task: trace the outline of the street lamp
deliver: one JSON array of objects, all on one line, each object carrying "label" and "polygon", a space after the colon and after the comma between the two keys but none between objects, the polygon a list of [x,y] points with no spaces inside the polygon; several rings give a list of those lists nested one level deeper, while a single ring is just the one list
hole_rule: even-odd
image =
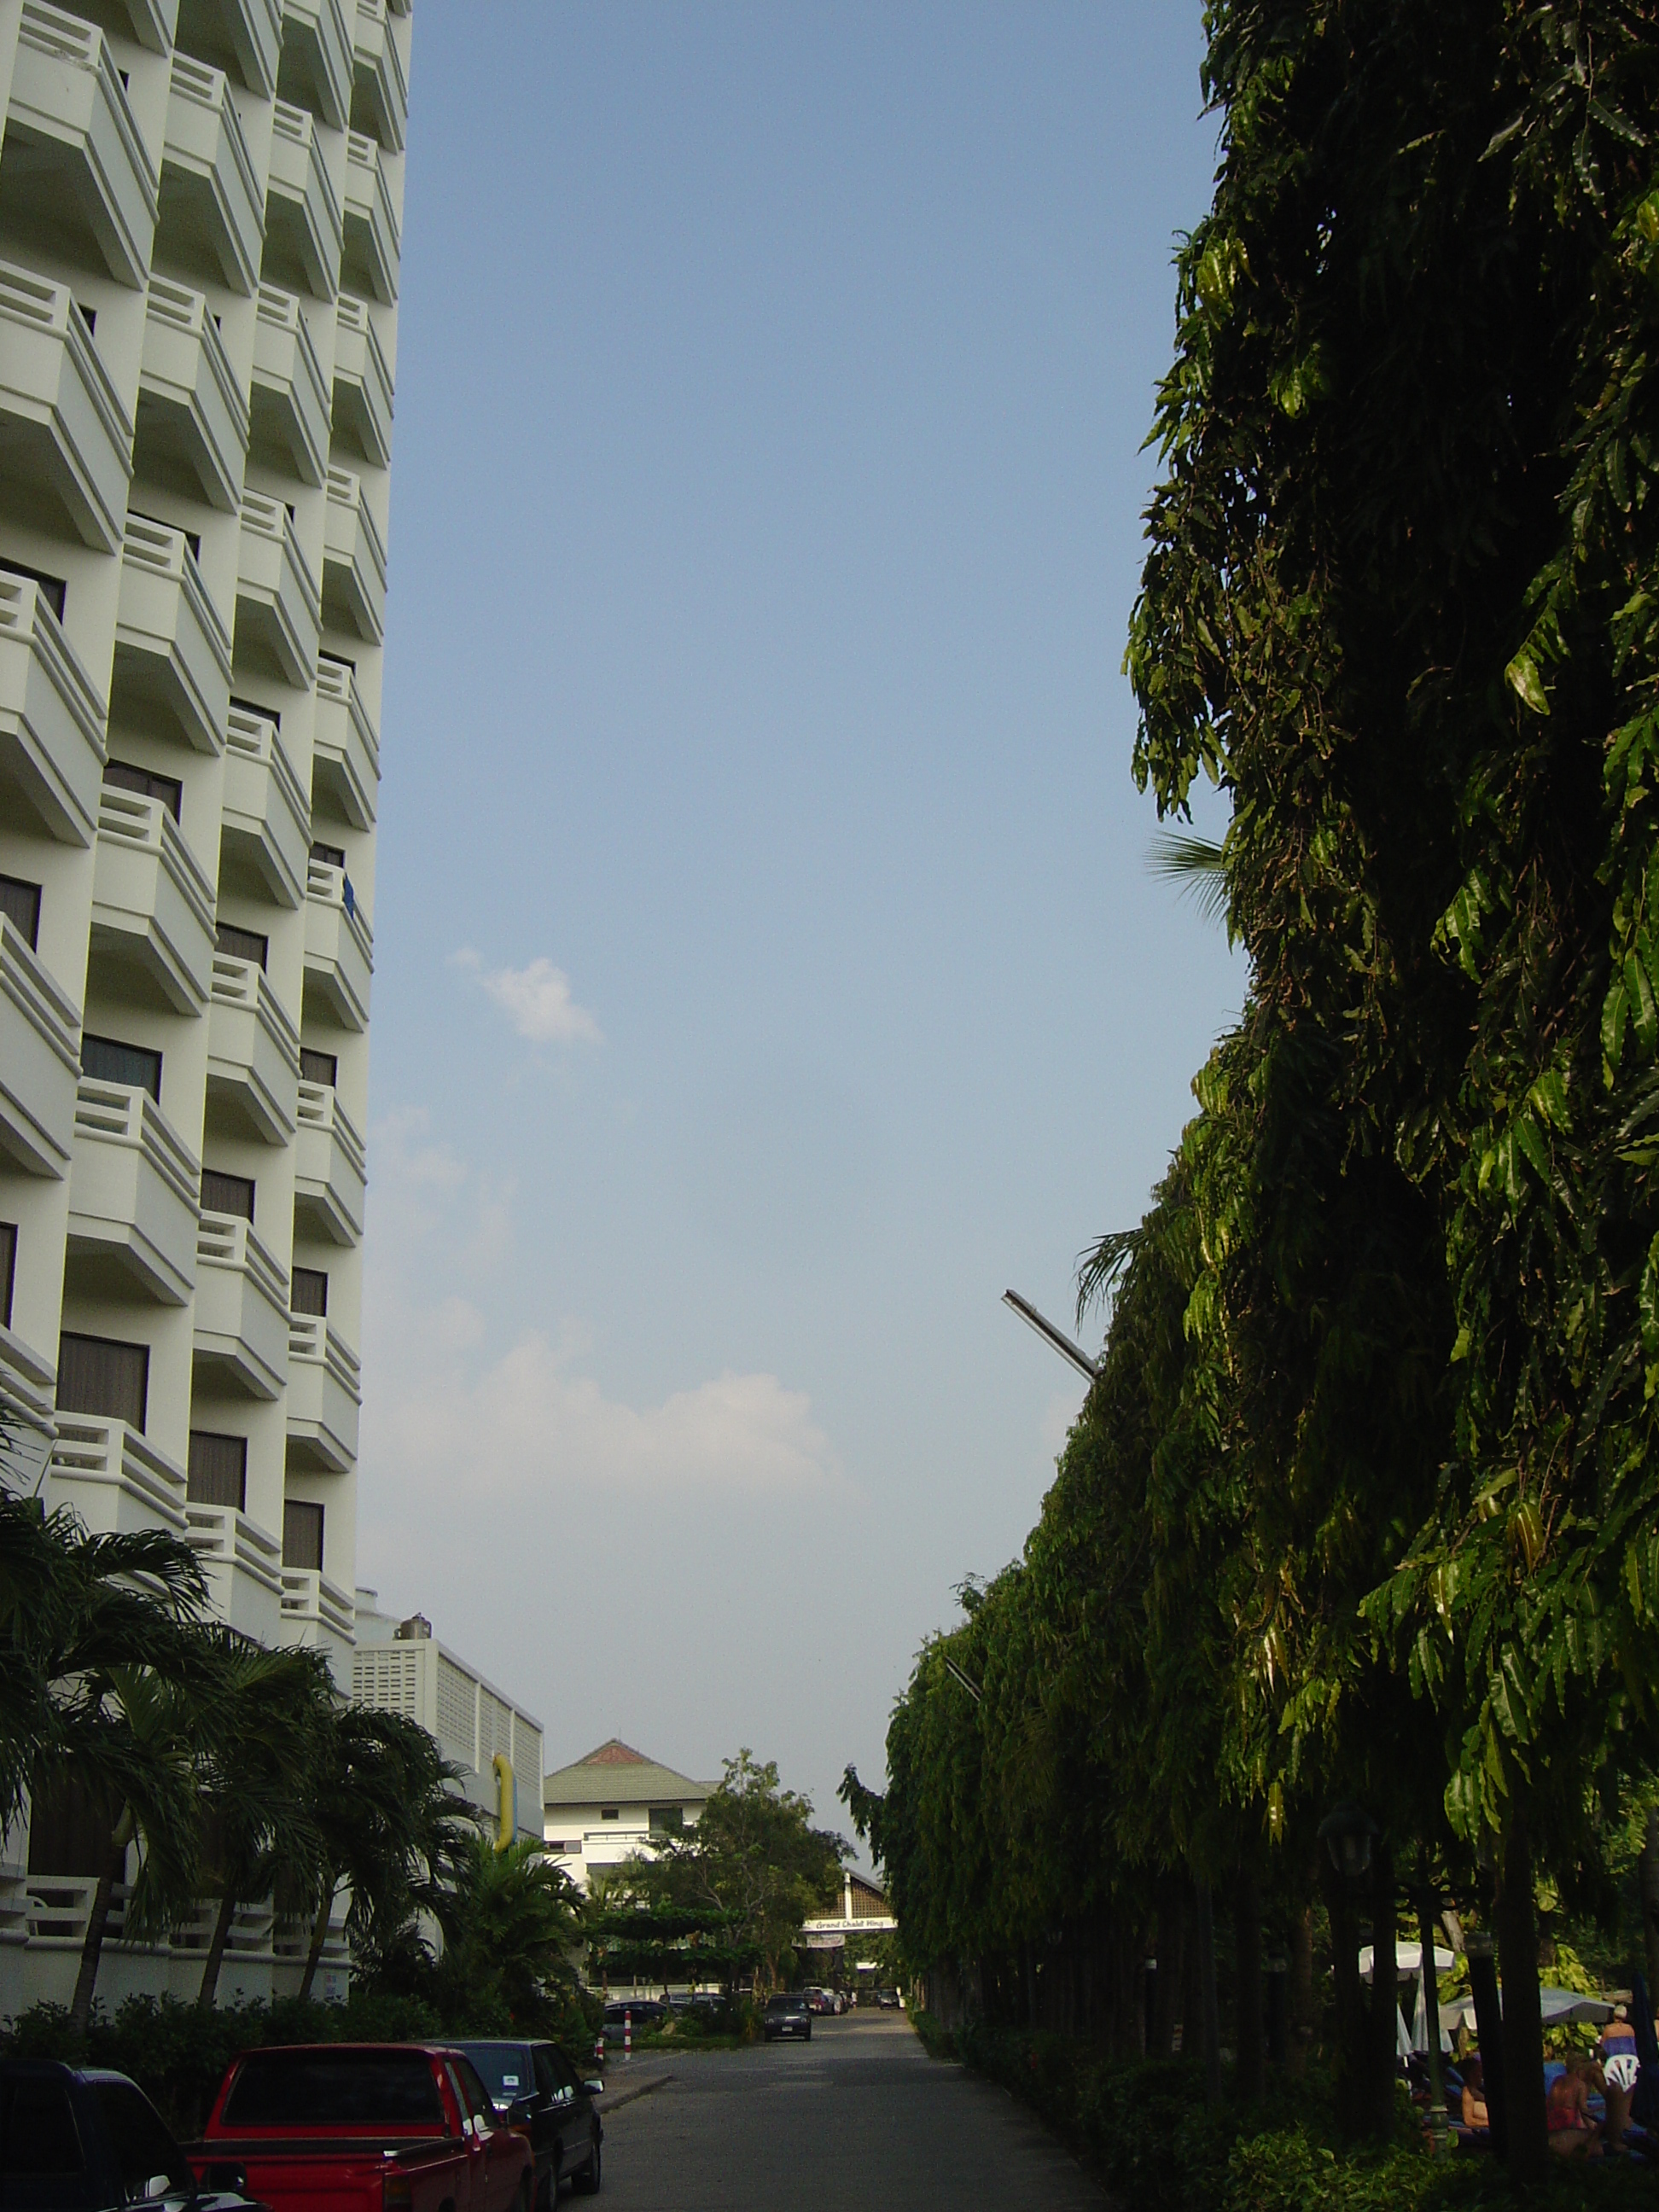
[{"label": "street lamp", "polygon": [[1334,1870],[1347,1884],[1358,1885],[1370,1871],[1374,1842],[1382,1832],[1370,1815],[1354,1801],[1345,1801],[1328,1814],[1317,1830],[1318,1840],[1325,1844]]},{"label": "street lamp", "polygon": [[1097,1363],[1091,1359],[1082,1348],[1015,1291],[1006,1289],[1002,1301],[1091,1382],[1097,1379],[1099,1370]]}]

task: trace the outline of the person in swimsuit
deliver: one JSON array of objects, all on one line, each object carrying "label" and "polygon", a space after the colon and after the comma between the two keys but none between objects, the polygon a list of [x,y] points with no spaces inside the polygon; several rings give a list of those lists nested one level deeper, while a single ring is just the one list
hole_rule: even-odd
[{"label": "person in swimsuit", "polygon": [[1488,2110],[1486,2103],[1482,2063],[1479,2052],[1474,2052],[1466,2058],[1462,2066],[1463,2087],[1462,2100],[1462,2116],[1464,2125],[1472,2129],[1487,2130],[1490,2124]]},{"label": "person in swimsuit", "polygon": [[1605,2092],[1605,2082],[1600,2065],[1580,2052],[1567,2057],[1564,2071],[1551,2086],[1546,2106],[1550,2148],[1559,2155],[1601,2157],[1602,2149],[1599,2127],[1588,2106],[1592,2088]]}]

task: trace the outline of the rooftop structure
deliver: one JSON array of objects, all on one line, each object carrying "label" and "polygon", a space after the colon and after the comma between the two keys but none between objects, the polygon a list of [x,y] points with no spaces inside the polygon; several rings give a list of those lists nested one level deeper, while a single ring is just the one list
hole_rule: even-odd
[{"label": "rooftop structure", "polygon": [[649,1850],[695,1825],[716,1784],[696,1781],[652,1759],[614,1737],[574,1763],[545,1777],[543,1795],[545,1838],[567,1872],[586,1890],[594,1870],[612,1867],[637,1852]]}]

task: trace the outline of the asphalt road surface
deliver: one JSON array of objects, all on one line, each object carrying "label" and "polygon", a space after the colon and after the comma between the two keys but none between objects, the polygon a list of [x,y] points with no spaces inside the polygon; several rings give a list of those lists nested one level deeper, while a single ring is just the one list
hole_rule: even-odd
[{"label": "asphalt road surface", "polygon": [[622,2094],[669,2069],[671,2077],[647,2095],[633,2097],[606,2116],[602,2204],[613,2212],[773,2212],[805,2206],[816,2212],[957,2212],[957,2208],[995,2206],[1000,2212],[1097,2212],[1106,2201],[1069,2156],[1006,2094],[951,2063],[930,2060],[902,2014],[863,2012],[816,2021],[811,2043],[785,2042],[732,2052],[657,2054],[609,2069],[611,2091]]}]

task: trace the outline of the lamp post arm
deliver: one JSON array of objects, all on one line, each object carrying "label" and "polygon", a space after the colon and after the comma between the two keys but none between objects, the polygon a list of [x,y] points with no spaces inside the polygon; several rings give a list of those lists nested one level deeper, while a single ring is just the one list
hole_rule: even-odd
[{"label": "lamp post arm", "polygon": [[1003,1302],[1091,1382],[1098,1378],[1098,1364],[1090,1358],[1083,1349],[1016,1291],[1010,1288],[1004,1292]]}]

